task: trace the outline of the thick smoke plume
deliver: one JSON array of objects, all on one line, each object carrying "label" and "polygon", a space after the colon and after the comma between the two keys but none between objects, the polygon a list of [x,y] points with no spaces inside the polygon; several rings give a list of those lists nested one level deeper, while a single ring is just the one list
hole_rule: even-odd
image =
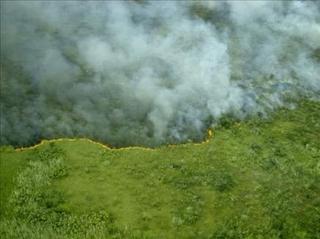
[{"label": "thick smoke plume", "polygon": [[319,99],[320,89],[320,4],[316,1],[225,1],[122,1],[1,1],[1,144],[30,145],[44,138],[73,137],[88,137],[118,146],[129,145],[152,145],[201,139],[207,127],[217,122],[225,115],[241,118],[258,113],[264,114],[280,106],[288,104],[288,99],[300,96]]}]

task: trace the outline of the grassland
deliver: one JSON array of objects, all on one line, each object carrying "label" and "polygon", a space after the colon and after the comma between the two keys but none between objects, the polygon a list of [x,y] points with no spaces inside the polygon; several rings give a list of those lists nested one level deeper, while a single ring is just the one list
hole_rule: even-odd
[{"label": "grassland", "polygon": [[11,147],[1,147],[1,156],[0,178],[1,186],[1,223],[0,234],[1,238],[172,238],[275,238],[320,238],[320,103],[308,101],[301,101],[294,110],[280,109],[267,119],[255,118],[239,123],[235,121],[225,121],[213,130],[213,137],[207,142],[200,144],[191,143],[174,146],[163,146],[155,149],[133,148],[111,149],[87,140],[63,140],[52,142],[48,141],[32,149],[16,150]]}]

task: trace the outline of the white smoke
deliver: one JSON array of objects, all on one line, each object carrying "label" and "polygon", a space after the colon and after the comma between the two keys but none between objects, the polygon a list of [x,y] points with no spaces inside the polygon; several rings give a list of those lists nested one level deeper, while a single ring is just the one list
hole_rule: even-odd
[{"label": "white smoke", "polygon": [[200,140],[207,126],[218,121],[221,116],[228,114],[241,118],[259,112],[265,113],[287,103],[285,98],[300,95],[307,97],[319,98],[320,86],[320,6],[319,2],[297,1],[225,1],[200,1],[194,2],[154,1],[130,2],[114,1],[42,1],[1,1],[1,144],[27,145],[43,138],[70,137],[89,137],[116,145],[155,145],[163,143],[182,142],[189,139]]}]

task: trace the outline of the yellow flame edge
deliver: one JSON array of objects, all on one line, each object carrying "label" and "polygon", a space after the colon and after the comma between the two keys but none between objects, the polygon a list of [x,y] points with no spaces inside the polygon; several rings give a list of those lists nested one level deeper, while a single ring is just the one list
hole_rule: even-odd
[{"label": "yellow flame edge", "polygon": [[[59,138],[57,139],[43,140],[39,143],[32,146],[16,148],[15,151],[22,151],[31,150],[37,148],[42,145],[49,143],[65,141],[73,142],[76,141],[85,141],[98,145],[103,148],[110,150],[120,150],[135,149],[153,151],[157,149],[157,148],[144,147],[138,146],[133,146],[118,148],[113,148],[107,145],[97,141],[87,138]],[[208,129],[206,138],[203,142],[197,143],[192,143],[192,145],[201,145],[206,144],[210,142],[211,138],[213,138],[213,131],[212,129]],[[180,146],[185,144],[172,144],[167,146],[168,147],[175,147]],[[184,143],[187,144],[189,143]]]}]

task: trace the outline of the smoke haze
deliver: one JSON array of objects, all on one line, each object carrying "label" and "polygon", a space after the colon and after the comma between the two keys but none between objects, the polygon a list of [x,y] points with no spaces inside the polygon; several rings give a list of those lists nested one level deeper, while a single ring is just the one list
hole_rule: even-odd
[{"label": "smoke haze", "polygon": [[108,143],[115,146],[134,145],[156,145],[202,139],[206,128],[227,114],[240,119],[259,112],[264,114],[276,108],[290,103],[287,99],[299,96],[320,99],[320,2],[302,1],[195,1],[122,1],[1,1],[1,144],[30,145],[44,138],[73,137],[87,137]]}]

